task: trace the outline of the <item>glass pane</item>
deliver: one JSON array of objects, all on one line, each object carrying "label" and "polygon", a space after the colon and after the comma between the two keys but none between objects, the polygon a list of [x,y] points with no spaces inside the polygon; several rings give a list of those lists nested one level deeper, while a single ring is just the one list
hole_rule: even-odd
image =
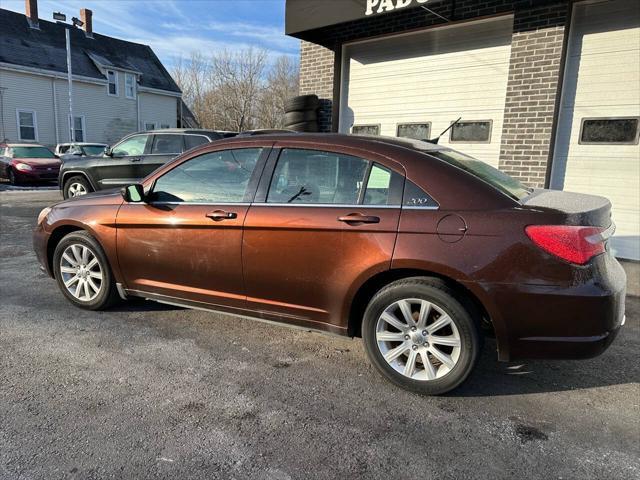
[{"label": "glass pane", "polygon": [[430,139],[430,123],[426,123],[422,124],[399,124],[397,128],[397,136],[419,140],[426,140]]},{"label": "glass pane", "polygon": [[[364,204],[369,205],[387,205],[389,201],[392,173],[391,171],[376,164],[372,167],[365,192]],[[393,175],[397,175],[394,172]]]},{"label": "glass pane", "polygon": [[197,135],[187,135],[185,136],[186,148],[188,150],[204,144],[209,143],[209,141],[206,137]]},{"label": "glass pane", "polygon": [[145,123],[145,130],[154,130],[155,128],[155,124],[153,123]]},{"label": "glass pane", "polygon": [[308,150],[285,149],[281,154],[273,176],[267,199],[268,203],[325,204],[343,204],[352,205],[358,203],[359,193],[362,187],[369,161],[357,157],[327,152]]},{"label": "glass pane", "polygon": [[182,135],[155,135],[155,136],[151,153],[154,154],[177,154],[182,152],[183,146]]},{"label": "glass pane", "polygon": [[137,135],[126,140],[121,143],[113,148],[112,152],[114,156],[121,156],[142,155],[144,152],[148,136],[146,135]]},{"label": "glass pane", "polygon": [[75,131],[75,141],[80,142],[84,142],[84,139],[83,132],[81,129]]},{"label": "glass pane", "polygon": [[406,179],[403,200],[403,206],[418,207],[437,207],[438,205],[433,198],[412,182]]},{"label": "glass pane", "polygon": [[38,147],[34,146],[35,147],[13,147],[12,150],[13,154],[13,158],[55,158],[54,154],[47,148],[39,146]]},{"label": "glass pane", "polygon": [[528,195],[530,191],[516,179],[481,161],[456,151],[448,149],[428,152],[427,153],[467,172],[486,182],[498,190],[518,200]]},{"label": "glass pane", "polygon": [[20,139],[23,140],[35,140],[35,128],[33,127],[27,127],[21,126],[20,129]]},{"label": "glass pane", "polygon": [[584,143],[628,143],[633,144],[638,142],[638,134],[639,118],[621,118],[617,119],[611,118],[609,119],[587,119],[583,120],[582,132],[580,141]]},{"label": "glass pane", "polygon": [[154,201],[198,203],[236,203],[244,201],[247,185],[262,151],[261,147],[252,149],[239,149],[208,153],[190,160],[178,166],[158,179],[155,185],[152,197]]},{"label": "glass pane", "polygon": [[21,126],[29,126],[33,127],[34,125],[34,117],[33,113],[29,112],[19,112],[19,122]]},{"label": "glass pane", "polygon": [[352,133],[362,135],[379,135],[380,125],[354,125],[352,128]]},{"label": "glass pane", "polygon": [[491,127],[491,121],[469,121],[467,122],[460,122],[451,129],[450,138],[450,142],[486,142],[490,141]]},{"label": "glass pane", "polygon": [[74,128],[78,130],[82,130],[82,118],[80,117],[74,117]]}]

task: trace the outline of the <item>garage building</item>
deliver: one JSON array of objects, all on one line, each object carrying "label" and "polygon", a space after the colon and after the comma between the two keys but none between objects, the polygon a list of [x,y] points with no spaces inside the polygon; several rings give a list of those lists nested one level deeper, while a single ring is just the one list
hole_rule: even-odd
[{"label": "garage building", "polygon": [[462,151],[497,167],[533,187],[555,188],[607,196],[612,202],[617,231],[611,246],[618,257],[640,261],[640,3],[636,0],[539,1],[401,0],[287,0],[286,33],[301,39],[300,94],[316,93],[321,99],[320,124],[322,130],[434,139],[460,117],[461,121],[441,137],[440,143]]}]

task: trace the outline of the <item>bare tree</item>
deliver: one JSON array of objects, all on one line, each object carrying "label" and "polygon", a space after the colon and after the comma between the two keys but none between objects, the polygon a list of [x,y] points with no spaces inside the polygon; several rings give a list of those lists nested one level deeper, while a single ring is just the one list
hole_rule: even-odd
[{"label": "bare tree", "polygon": [[209,84],[210,65],[200,52],[193,52],[189,60],[185,61],[181,57],[177,59],[172,70],[172,75],[177,84],[183,92],[183,99],[192,111],[199,123],[203,126],[210,122],[211,113],[206,102],[207,93],[210,89]]},{"label": "bare tree", "polygon": [[287,99],[297,95],[299,89],[298,72],[297,64],[289,57],[284,55],[276,58],[275,62],[269,71],[266,76],[266,84],[263,90],[258,107],[257,114],[260,128],[283,128],[284,124],[285,103]]}]

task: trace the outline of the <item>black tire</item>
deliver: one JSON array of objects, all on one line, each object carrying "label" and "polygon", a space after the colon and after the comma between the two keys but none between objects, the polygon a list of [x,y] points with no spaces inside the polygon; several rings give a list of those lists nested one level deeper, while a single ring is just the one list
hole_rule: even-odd
[{"label": "black tire", "polygon": [[317,121],[318,116],[316,110],[308,110],[304,111],[292,111],[285,113],[284,120],[285,126],[297,124],[306,122]]},{"label": "black tire", "polygon": [[21,182],[18,179],[13,169],[9,168],[8,171],[8,179],[10,183],[10,184],[15,186],[20,185]]},{"label": "black tire", "polygon": [[297,96],[286,100],[285,105],[285,112],[311,110],[317,109],[319,105],[319,100],[318,95],[307,95]]},{"label": "black tire", "polygon": [[87,193],[93,192],[93,189],[88,181],[85,177],[81,176],[74,176],[67,179],[64,183],[63,194],[63,198],[66,199],[73,197],[75,195],[71,195],[69,191],[73,185],[81,185],[85,189]]},{"label": "black tire", "polygon": [[[482,344],[477,323],[469,309],[465,308],[466,300],[462,299],[440,279],[425,277],[413,277],[394,282],[380,290],[371,300],[365,312],[362,327],[362,333],[365,349],[372,364],[383,376],[393,383],[407,390],[426,395],[440,395],[455,389],[465,380],[473,369],[478,359]],[[378,319],[389,306],[402,299],[410,299],[425,300],[445,311],[452,320],[457,330],[460,341],[460,349],[457,361],[451,370],[439,378],[418,380],[409,377],[398,371],[386,361],[378,345],[376,333]],[[405,343],[412,346],[407,348],[407,358],[411,348],[421,351],[419,345],[413,345],[413,339],[397,341],[398,345]],[[430,324],[435,323],[437,312],[431,317]],[[431,353],[425,354],[427,358],[437,360]],[[416,369],[423,364],[420,354],[420,363],[416,363]],[[390,347],[397,344],[389,342]],[[429,342],[422,344],[429,346]],[[446,349],[451,347],[437,347]]]},{"label": "black tire", "polygon": [[304,122],[287,126],[286,128],[292,130],[296,132],[309,132],[311,133],[319,131],[319,125],[317,121],[311,122]]},{"label": "black tire", "polygon": [[[107,258],[101,246],[95,238],[85,231],[75,231],[63,237],[56,247],[53,256],[53,268],[55,277],[59,287],[65,297],[73,304],[78,307],[89,310],[103,310],[108,308],[118,302],[119,297],[112,272]],[[84,300],[77,298],[69,291],[65,285],[63,275],[61,271],[61,259],[66,249],[73,245],[77,245],[87,247],[98,261],[101,273],[103,277],[97,295],[92,299]],[[74,285],[79,284],[76,281]]]}]

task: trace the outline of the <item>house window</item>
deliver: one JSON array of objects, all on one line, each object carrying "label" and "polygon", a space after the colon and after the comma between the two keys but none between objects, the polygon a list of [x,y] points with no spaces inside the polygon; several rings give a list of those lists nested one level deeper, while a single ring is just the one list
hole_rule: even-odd
[{"label": "house window", "polygon": [[640,131],[639,127],[640,121],[640,117],[623,117],[621,118],[586,118],[582,119],[582,123],[580,137],[580,144],[638,144]]},{"label": "house window", "polygon": [[352,128],[352,133],[359,135],[380,135],[380,125],[354,125]]},{"label": "house window", "polygon": [[397,129],[397,136],[407,138],[418,140],[427,140],[430,138],[430,134],[431,122],[426,122],[424,123],[412,123],[398,124]]},{"label": "house window", "polygon": [[161,127],[159,128],[164,129],[169,129],[170,127],[170,125],[168,124],[161,124]]},{"label": "house window", "polygon": [[491,120],[486,120],[484,121],[463,121],[459,122],[453,126],[450,132],[450,142],[475,143],[489,143],[491,138],[492,122]]},{"label": "house window", "polygon": [[37,141],[37,127],[36,112],[32,110],[17,110],[17,118],[19,138],[22,141]]},{"label": "house window", "polygon": [[84,116],[73,116],[73,122],[71,121],[71,117],[69,117],[71,133],[72,133],[71,137],[72,141],[79,142],[84,142],[86,137],[85,132],[85,120]]},{"label": "house window", "polygon": [[154,122],[145,122],[144,125],[144,130],[147,131],[155,130],[157,128],[157,124]]},{"label": "house window", "polygon": [[108,87],[108,94],[113,96],[117,96],[118,94],[118,81],[117,74],[115,71],[109,70],[107,71]]},{"label": "house window", "polygon": [[126,98],[133,99],[135,99],[136,92],[135,85],[136,84],[134,75],[126,72],[125,77],[125,92]]}]

